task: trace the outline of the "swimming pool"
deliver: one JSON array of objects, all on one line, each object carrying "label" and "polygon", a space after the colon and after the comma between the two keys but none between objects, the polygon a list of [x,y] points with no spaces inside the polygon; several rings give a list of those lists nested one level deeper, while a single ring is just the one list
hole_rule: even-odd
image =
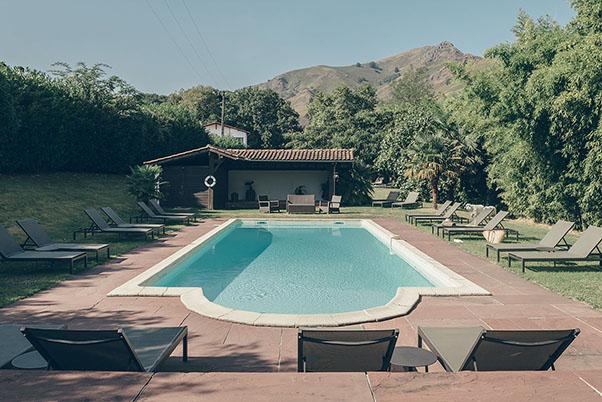
[{"label": "swimming pool", "polygon": [[239,221],[192,252],[187,257],[159,275],[145,282],[144,286],[175,287],[202,287],[205,296],[208,300],[229,308],[267,313],[316,314],[346,312],[365,309],[385,304],[394,297],[399,287],[433,287],[431,283],[400,256],[390,252],[389,248],[360,225],[347,222],[337,222],[317,224],[289,221],[275,224],[267,221],[247,222]]},{"label": "swimming pool", "polygon": [[192,310],[215,318],[260,325],[338,325],[376,320],[401,315],[410,310],[421,295],[489,294],[482,289],[446,268],[415,248],[369,220],[270,220],[232,219],[109,294],[111,295],[142,295],[181,296],[182,302]]}]

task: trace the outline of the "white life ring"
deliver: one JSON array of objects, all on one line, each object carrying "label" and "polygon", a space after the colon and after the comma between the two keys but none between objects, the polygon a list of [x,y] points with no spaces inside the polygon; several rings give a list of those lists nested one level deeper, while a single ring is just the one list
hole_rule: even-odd
[{"label": "white life ring", "polygon": [[208,188],[211,188],[215,186],[216,184],[216,179],[213,175],[209,175],[205,178],[204,183]]}]

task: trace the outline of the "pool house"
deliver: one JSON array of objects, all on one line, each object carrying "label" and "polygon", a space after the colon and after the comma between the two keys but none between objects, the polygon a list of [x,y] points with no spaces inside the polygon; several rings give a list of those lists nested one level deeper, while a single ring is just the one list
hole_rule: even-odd
[{"label": "pool house", "polygon": [[257,195],[266,195],[273,200],[280,200],[283,206],[288,194],[314,194],[316,199],[329,199],[336,191],[338,176],[341,171],[351,168],[353,161],[353,150],[349,149],[224,149],[209,145],[203,147],[147,161],[144,164],[155,164],[163,166],[163,179],[168,183],[164,189],[165,198],[162,202],[167,206],[203,207],[209,209],[232,209],[257,208]]}]

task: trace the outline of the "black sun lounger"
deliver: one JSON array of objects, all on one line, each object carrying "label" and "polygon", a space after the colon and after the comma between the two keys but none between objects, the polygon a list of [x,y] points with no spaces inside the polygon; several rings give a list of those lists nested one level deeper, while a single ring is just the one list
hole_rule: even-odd
[{"label": "black sun lounger", "polygon": [[436,216],[435,215],[431,216],[415,216],[412,218],[413,222],[416,226],[420,223],[424,222],[431,223],[436,222],[440,222],[444,221],[448,219],[454,219],[458,220],[459,219],[456,214],[456,212],[462,204],[460,202],[456,202],[448,208],[445,211],[442,215]]},{"label": "black sun lounger", "polygon": [[118,228],[150,228],[156,230],[157,232],[162,231],[163,234],[165,234],[165,225],[161,224],[145,223],[128,223],[114,210],[110,207],[101,207],[101,209],[114,224]]},{"label": "black sun lounger", "polygon": [[53,251],[25,251],[6,230],[4,227],[0,226],[0,255],[4,261],[38,261],[53,262],[55,261],[68,262],[70,267],[70,272],[73,273],[74,263],[79,260],[83,260],[85,268],[87,265],[87,254],[83,252]]},{"label": "black sun lounger", "polygon": [[403,209],[406,208],[415,208],[419,206],[418,197],[419,199],[419,192],[415,192],[411,191],[413,192],[409,192],[405,200],[404,201],[394,202],[391,205],[392,208],[397,207],[399,207]]},{"label": "black sun lounger", "polygon": [[597,260],[602,266],[602,254],[599,245],[602,241],[602,228],[594,226],[589,226],[581,235],[574,245],[565,251],[557,250],[552,251],[510,252],[508,255],[508,265],[511,266],[511,259],[519,260],[521,263],[522,272],[525,272],[525,262],[553,262],[555,266],[557,262],[563,262]]},{"label": "black sun lounger", "polygon": [[372,201],[372,205],[373,207],[377,206],[386,207],[391,206],[392,203],[397,201],[400,195],[400,191],[390,191],[386,199],[382,199],[374,200]]},{"label": "black sun lounger", "polygon": [[405,220],[411,223],[416,218],[424,218],[439,217],[443,215],[445,211],[453,202],[448,200],[438,206],[434,213],[429,213],[419,212],[415,213],[409,212],[405,213]]},{"label": "black sun lounger", "polygon": [[140,208],[144,214],[138,217],[137,216],[137,220],[141,220],[145,221],[152,220],[157,220],[162,221],[164,225],[169,221],[174,221],[184,223],[189,223],[192,218],[185,216],[163,215],[159,215],[155,214],[149,206],[143,202],[138,201],[137,204]]},{"label": "black sun lounger", "polygon": [[93,208],[87,208],[83,211],[91,219],[91,227],[79,229],[73,232],[73,238],[75,239],[77,233],[84,233],[85,238],[89,232],[91,234],[98,233],[102,233],[117,234],[121,239],[121,235],[143,235],[146,239],[149,234],[154,238],[154,232],[152,228],[126,228],[112,227],[105,221],[100,212]]},{"label": "black sun lounger", "polygon": [[125,328],[114,330],[81,330],[22,328],[21,331],[33,346],[47,361],[51,370],[115,371],[132,371],[155,372],[161,363],[167,359],[181,341],[183,345],[183,360],[187,362],[187,326],[182,327],[148,328]]},{"label": "black sun lounger", "polygon": [[298,372],[350,372],[387,371],[390,366],[390,360],[393,353],[399,332],[397,329],[381,330],[367,330],[345,329],[336,330],[318,329],[300,329],[298,333]]},{"label": "black sun lounger", "polygon": [[169,216],[186,217],[191,219],[196,222],[196,215],[195,213],[187,212],[166,212],[162,207],[158,201],[153,199],[149,201],[149,203],[155,210],[160,215]]},{"label": "black sun lounger", "polygon": [[516,239],[518,240],[519,232],[513,229],[505,228],[502,223],[502,222],[506,217],[509,213],[508,211],[499,211],[485,226],[479,227],[470,227],[466,226],[464,227],[458,226],[442,227],[442,235],[444,238],[447,233],[448,240],[451,240],[452,235],[465,234],[469,235],[472,234],[481,234],[486,231],[495,230],[503,230],[508,233],[512,233],[516,235]]},{"label": "black sun lounger", "polygon": [[567,248],[569,247],[565,239],[566,236],[574,226],[574,222],[560,220],[552,226],[546,235],[537,243],[504,243],[496,244],[486,243],[486,256],[489,257],[489,251],[495,251],[497,256],[497,261],[500,262],[500,254],[503,252],[538,251],[552,251],[556,249],[561,242],[563,242],[563,246]]},{"label": "black sun lounger", "polygon": [[35,251],[71,251],[94,252],[96,257],[96,261],[99,262],[99,253],[104,250],[106,251],[106,259],[110,258],[110,251],[109,244],[89,244],[67,243],[55,243],[50,239],[48,235],[35,219],[22,219],[15,221],[18,225],[25,233],[28,237],[22,246],[25,248],[29,247],[33,247]]},{"label": "black sun lounger", "polygon": [[556,330],[487,330],[481,327],[418,327],[418,346],[422,348],[423,342],[435,355],[447,372],[472,371],[545,371],[550,369],[554,370],[554,363],[579,334],[580,329]]},{"label": "black sun lounger", "polygon": [[446,225],[442,223],[434,224],[431,227],[431,232],[434,234],[436,230],[436,235],[439,236],[442,229],[446,227],[481,227],[486,220],[491,214],[494,210],[494,207],[489,206],[482,209],[482,211],[475,216],[472,220],[465,224],[458,224],[454,223],[451,225]]}]

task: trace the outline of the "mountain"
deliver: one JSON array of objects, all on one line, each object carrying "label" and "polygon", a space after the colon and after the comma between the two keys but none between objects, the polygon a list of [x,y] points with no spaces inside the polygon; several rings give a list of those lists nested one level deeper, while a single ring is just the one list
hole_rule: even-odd
[{"label": "mountain", "polygon": [[322,65],[285,72],[258,86],[272,89],[291,102],[294,109],[300,114],[302,122],[306,121],[307,106],[313,94],[317,91],[328,92],[340,86],[347,86],[353,88],[367,84],[376,89],[379,99],[386,101],[391,98],[391,87],[392,83],[410,69],[426,68],[431,82],[436,93],[439,97],[443,97],[460,89],[462,85],[453,81],[451,72],[445,65],[449,62],[468,62],[481,63],[484,59],[458,50],[451,42],[443,42],[437,45],[421,47],[404,52],[382,59],[365,63],[357,63],[353,65],[336,67]]}]

